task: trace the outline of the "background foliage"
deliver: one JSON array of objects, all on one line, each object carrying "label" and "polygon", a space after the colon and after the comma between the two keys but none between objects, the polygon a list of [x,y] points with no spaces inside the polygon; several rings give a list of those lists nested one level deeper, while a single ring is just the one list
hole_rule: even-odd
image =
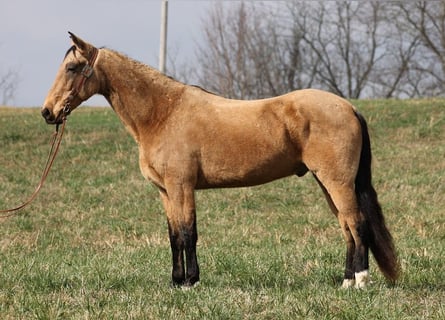
[{"label": "background foliage", "polygon": [[195,66],[186,68],[172,68],[171,73],[180,78],[198,82],[208,89],[226,96],[238,98],[257,98],[274,96],[298,89],[311,87],[327,90],[347,98],[394,97],[400,98],[445,95],[445,1],[302,1],[243,1],[228,5],[217,3],[209,10],[209,14],[203,21],[203,38],[198,47]]}]

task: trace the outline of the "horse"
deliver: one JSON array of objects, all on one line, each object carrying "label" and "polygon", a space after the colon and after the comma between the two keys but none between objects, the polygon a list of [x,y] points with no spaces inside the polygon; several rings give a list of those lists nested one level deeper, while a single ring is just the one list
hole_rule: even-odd
[{"label": "horse", "polygon": [[366,120],[350,102],[329,92],[313,89],[302,89],[276,97],[257,100],[243,100],[227,99],[200,88],[179,82],[144,64],[108,48],[97,48],[69,31],[72,46],[67,51],[40,112],[48,124],[60,124],[81,103],[96,94],[103,95],[138,145],[140,170],[143,176],[157,187],[166,213],[172,257],[171,285],[181,287],[192,287],[200,281],[200,275],[196,247],[198,239],[194,190],[253,186],[294,175],[301,177],[310,171],[321,188],[331,210],[338,220],[346,243],[346,259],[342,287],[365,288],[369,283],[369,249],[374,256],[379,268],[388,281],[395,282],[400,271],[393,239],[386,225],[376,192],[372,184],[370,139]]}]

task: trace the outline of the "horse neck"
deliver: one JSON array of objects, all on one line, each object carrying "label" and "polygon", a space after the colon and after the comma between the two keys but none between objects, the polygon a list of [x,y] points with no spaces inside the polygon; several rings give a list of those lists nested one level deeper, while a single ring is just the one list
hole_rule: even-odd
[{"label": "horse neck", "polygon": [[125,56],[113,51],[102,48],[103,54],[98,65],[100,71],[101,83],[101,88],[99,93],[105,97],[135,139],[139,142],[142,131],[151,130],[161,127],[163,123],[177,104],[184,90],[185,85],[167,77],[158,71],[143,64],[130,59]]}]

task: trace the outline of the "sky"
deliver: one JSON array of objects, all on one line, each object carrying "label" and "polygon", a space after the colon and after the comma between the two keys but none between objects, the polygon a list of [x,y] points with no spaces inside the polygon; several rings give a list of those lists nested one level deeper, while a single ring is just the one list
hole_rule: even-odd
[{"label": "sky", "polygon": [[[161,0],[0,0],[0,75],[12,68],[19,73],[19,82],[13,103],[14,106],[41,106],[51,86],[64,55],[71,44],[67,31],[70,31],[98,47],[105,46],[123,53],[137,60],[158,68],[160,33]],[[167,52],[179,63],[186,63],[193,59],[196,45],[202,37],[201,28],[203,19],[214,1],[168,0],[168,42]],[[104,98],[93,97],[83,104],[90,105],[108,105]]]}]

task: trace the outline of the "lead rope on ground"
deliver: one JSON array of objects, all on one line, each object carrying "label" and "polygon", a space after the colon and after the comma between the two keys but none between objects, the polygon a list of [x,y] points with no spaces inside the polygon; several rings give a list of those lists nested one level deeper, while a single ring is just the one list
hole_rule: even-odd
[{"label": "lead rope on ground", "polygon": [[5,219],[15,215],[22,209],[29,205],[37,196],[43,185],[47,177],[57,155],[62,139],[66,123],[66,116],[64,116],[62,120],[61,130],[59,132],[59,124],[57,124],[56,129],[52,136],[51,146],[45,166],[40,180],[36,188],[30,197],[20,205],[16,207],[10,209],[0,210],[1,215],[0,219]]}]

